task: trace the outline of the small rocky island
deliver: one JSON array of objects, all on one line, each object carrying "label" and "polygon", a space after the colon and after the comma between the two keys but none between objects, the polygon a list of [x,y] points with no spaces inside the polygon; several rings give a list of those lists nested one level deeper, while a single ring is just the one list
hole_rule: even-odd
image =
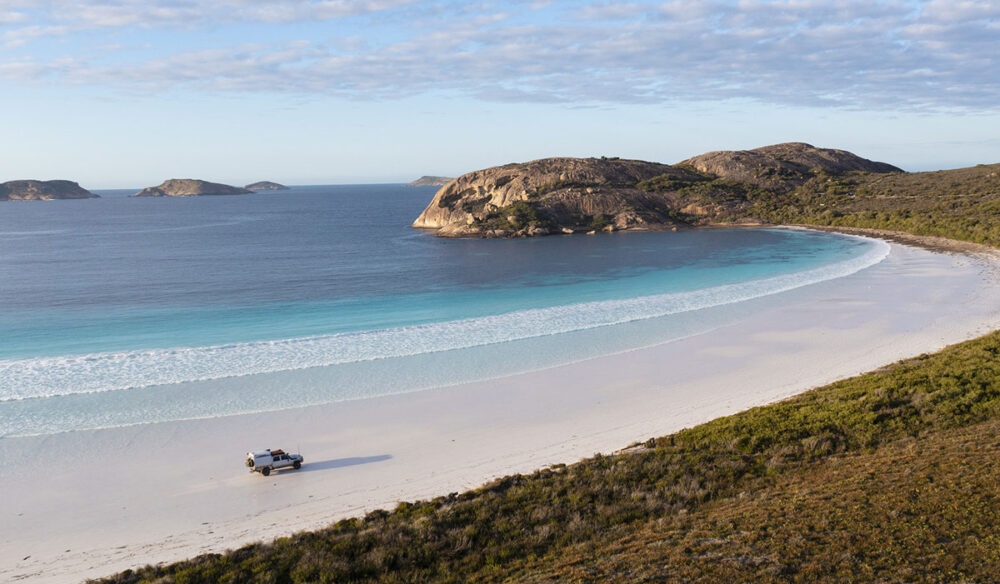
[{"label": "small rocky island", "polygon": [[155,197],[168,196],[175,197],[248,194],[250,190],[223,184],[194,179],[170,179],[157,186],[146,188],[131,196],[136,197]]},{"label": "small rocky island", "polygon": [[51,200],[99,198],[99,196],[83,188],[76,182],[65,180],[51,180],[47,181],[33,180],[16,180],[0,183],[0,201],[21,200]]},{"label": "small rocky island", "polygon": [[407,186],[443,186],[454,179],[450,177],[430,176],[425,175],[407,184]]},{"label": "small rocky island", "polygon": [[842,150],[825,149],[802,143],[786,143],[745,151],[710,152],[673,165],[615,158],[551,158],[490,168],[466,174],[443,186],[412,226],[429,229],[444,237],[519,237],[566,233],[594,233],[598,231],[675,229],[715,223],[762,223],[755,213],[756,204],[774,204],[774,199],[810,183],[820,183],[835,175],[850,172],[875,173],[902,173],[900,169],[885,163],[871,161]]},{"label": "small rocky island", "polygon": [[268,191],[289,190],[289,187],[281,184],[269,181],[259,181],[244,186],[245,189],[251,191]]}]

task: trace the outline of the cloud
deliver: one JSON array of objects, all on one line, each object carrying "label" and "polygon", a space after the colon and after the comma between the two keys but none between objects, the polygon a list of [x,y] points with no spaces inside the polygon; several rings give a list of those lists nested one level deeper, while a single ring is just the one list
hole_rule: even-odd
[{"label": "cloud", "polygon": [[981,19],[1000,19],[1000,5],[991,0],[965,1],[946,0],[930,0],[922,10],[928,17],[938,21],[949,22],[964,22]]},{"label": "cloud", "polygon": [[[265,2],[258,0],[40,0],[30,3],[19,0],[7,0],[5,4],[29,10],[36,19],[61,22],[76,29],[91,28],[113,28],[131,26],[149,27],[177,27],[184,28],[240,22],[283,23],[301,21],[321,21],[360,15],[394,9],[409,3],[414,0],[269,0]],[[4,3],[0,1],[0,23],[3,23]],[[21,22],[28,16],[24,13],[19,13]]]},{"label": "cloud", "polygon": [[[270,92],[329,95],[358,99],[390,99],[437,91],[465,94],[483,100],[594,105],[740,99],[782,104],[834,106],[843,108],[996,110],[1000,105],[1000,57],[996,48],[1000,10],[990,2],[905,1],[898,0],[864,3],[841,0],[673,0],[658,3],[556,2],[550,4],[372,1],[367,2],[283,0],[264,4],[245,0],[122,2],[72,2],[79,10],[69,20],[106,26],[129,21],[164,27],[205,18],[223,6],[231,18],[275,23],[348,17],[377,12],[381,18],[349,39],[310,38],[297,42],[273,42],[176,53],[143,61],[21,62],[0,70],[0,74],[12,79],[110,86],[135,91]],[[366,42],[388,19],[398,23],[402,4],[407,4],[403,28],[375,42]]]},{"label": "cloud", "polygon": [[15,12],[0,12],[0,26],[5,25],[18,23],[26,21],[28,19],[28,15],[22,12]]},{"label": "cloud", "polygon": [[638,3],[618,2],[599,2],[582,7],[575,15],[575,17],[587,21],[600,21],[623,20],[633,18],[646,12],[648,7]]},{"label": "cloud", "polygon": [[9,48],[21,46],[25,44],[32,39],[39,38],[47,38],[64,35],[69,31],[68,27],[62,26],[44,26],[32,25],[5,31],[0,37],[2,46]]},{"label": "cloud", "polygon": [[232,0],[238,18],[253,21],[274,23],[313,20],[327,20],[387,11],[408,4],[413,0],[367,0],[363,1],[341,0],[310,1],[304,0],[288,0],[262,3],[254,0]]}]

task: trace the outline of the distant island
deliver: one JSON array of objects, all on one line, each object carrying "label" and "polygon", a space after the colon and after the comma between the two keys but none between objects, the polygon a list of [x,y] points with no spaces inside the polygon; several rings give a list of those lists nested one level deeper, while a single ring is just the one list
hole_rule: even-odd
[{"label": "distant island", "polygon": [[442,186],[454,179],[450,177],[432,176],[423,176],[411,182],[406,186]]},{"label": "distant island", "polygon": [[438,235],[449,237],[516,237],[600,231],[675,229],[718,223],[770,223],[788,219],[772,212],[795,204],[803,195],[825,189],[832,180],[848,177],[872,177],[905,174],[902,170],[889,164],[868,160],[843,150],[819,148],[803,143],[784,143],[746,151],[713,151],[672,165],[615,158],[550,158],[489,168],[465,174],[439,190],[429,205],[414,222],[413,227],[434,229]]},{"label": "distant island", "polygon": [[157,186],[146,188],[131,196],[136,197],[154,197],[169,196],[174,197],[247,194],[253,192],[250,190],[223,184],[194,179],[170,179]]},{"label": "distant island", "polygon": [[251,191],[266,191],[289,190],[289,187],[281,184],[269,181],[260,181],[245,185],[244,189]]},{"label": "distant island", "polygon": [[19,200],[51,200],[99,198],[99,196],[83,188],[76,182],[65,180],[51,180],[47,181],[33,180],[14,180],[0,183],[0,201]]}]

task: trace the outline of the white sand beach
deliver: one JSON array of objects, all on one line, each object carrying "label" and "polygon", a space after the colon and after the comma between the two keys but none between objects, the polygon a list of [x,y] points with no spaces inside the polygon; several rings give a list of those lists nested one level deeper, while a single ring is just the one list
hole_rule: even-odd
[{"label": "white sand beach", "polygon": [[[274,412],[0,440],[0,491],[6,500],[0,511],[0,582],[76,582],[151,563],[169,562],[315,528],[405,500],[423,499],[474,488],[494,478],[604,453],[805,390],[1000,328],[1000,266],[987,256],[936,252],[894,243],[888,259],[853,275],[785,292],[754,304],[740,322],[681,340],[530,373],[426,391]],[[307,463],[302,469],[261,477],[242,466],[246,450],[279,447],[303,452]]]}]

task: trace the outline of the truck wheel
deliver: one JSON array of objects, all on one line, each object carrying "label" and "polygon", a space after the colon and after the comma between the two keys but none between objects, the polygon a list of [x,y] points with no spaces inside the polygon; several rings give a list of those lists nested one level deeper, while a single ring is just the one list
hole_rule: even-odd
[{"label": "truck wheel", "polygon": [[293,464],[293,468],[296,469],[300,469],[301,467],[301,462],[299,461],[295,461]]},{"label": "truck wheel", "polygon": [[266,477],[269,476],[270,472],[271,469],[268,467],[263,467],[261,470],[262,475]]},{"label": "truck wheel", "polygon": [[254,459],[250,458],[249,457],[246,461],[246,466],[252,468],[254,467]]}]

